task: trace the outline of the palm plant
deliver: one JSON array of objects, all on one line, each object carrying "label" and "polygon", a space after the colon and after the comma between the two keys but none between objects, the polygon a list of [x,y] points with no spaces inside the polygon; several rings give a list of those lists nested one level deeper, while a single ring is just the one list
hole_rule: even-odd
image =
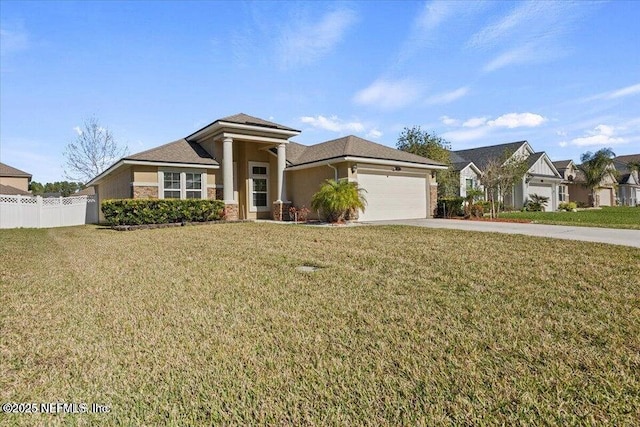
[{"label": "palm plant", "polygon": [[329,222],[339,222],[343,221],[351,215],[356,209],[365,210],[366,200],[363,194],[366,190],[359,188],[357,183],[349,181],[345,179],[336,181],[332,179],[327,179],[321,186],[319,191],[313,195],[311,202],[312,208],[317,211]]},{"label": "palm plant", "polygon": [[613,165],[613,160],[615,153],[609,148],[603,148],[594,153],[590,152],[584,153],[581,157],[582,164],[577,167],[584,173],[585,179],[584,186],[590,190],[592,206],[596,207],[596,193],[597,189],[608,176],[615,180],[616,178],[616,171]]},{"label": "palm plant", "polygon": [[526,203],[525,209],[529,211],[545,211],[550,198],[546,196],[540,195],[534,193],[530,195],[530,200]]}]

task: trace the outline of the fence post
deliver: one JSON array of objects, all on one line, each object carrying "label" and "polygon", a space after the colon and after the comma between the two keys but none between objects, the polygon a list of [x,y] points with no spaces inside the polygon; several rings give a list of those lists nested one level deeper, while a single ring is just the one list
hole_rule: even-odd
[{"label": "fence post", "polygon": [[41,196],[37,196],[36,201],[38,215],[37,213],[37,228],[41,228],[43,206],[42,198]]}]

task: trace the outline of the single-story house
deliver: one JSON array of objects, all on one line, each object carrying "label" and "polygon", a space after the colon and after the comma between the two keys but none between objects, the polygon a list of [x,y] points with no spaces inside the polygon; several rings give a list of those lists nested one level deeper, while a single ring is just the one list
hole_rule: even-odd
[{"label": "single-story house", "polygon": [[563,180],[548,155],[544,152],[535,152],[527,141],[514,142],[463,150],[457,150],[452,153],[466,161],[471,162],[483,173],[487,165],[493,160],[501,159],[505,153],[510,153],[508,161],[513,158],[527,158],[528,169],[521,179],[517,182],[504,203],[515,209],[519,209],[523,207],[533,193],[550,198],[546,209],[552,211],[557,210],[559,202],[559,187]]},{"label": "single-story house", "polygon": [[463,158],[454,152],[450,152],[450,161],[454,172],[458,175],[460,183],[459,184],[459,196],[466,197],[468,189],[477,188],[483,189],[480,180],[482,172],[473,162]]},{"label": "single-story house", "polygon": [[32,195],[29,191],[29,186],[32,176],[32,175],[28,173],[3,163],[0,163],[0,194],[5,195]]},{"label": "single-story house", "polygon": [[[390,219],[424,218],[431,217],[437,202],[437,184],[434,170],[447,168],[442,164],[426,158],[381,145],[355,136],[349,136],[309,146],[293,142],[289,139],[298,135],[302,131],[241,113],[217,120],[186,137],[164,145],[122,158],[86,185],[93,187],[99,201],[117,198],[189,198],[216,199],[224,201],[228,219],[287,219],[289,206],[310,207],[312,197],[325,179],[347,179],[357,183],[366,190],[367,207],[359,216],[360,221]],[[309,218],[317,217],[314,211]]]},{"label": "single-story house", "polygon": [[640,174],[637,169],[630,167],[633,164],[640,165],[640,154],[635,154],[631,155],[616,156],[613,160],[614,166],[618,172],[617,177],[617,199],[619,204],[625,206],[633,206],[640,205]]}]

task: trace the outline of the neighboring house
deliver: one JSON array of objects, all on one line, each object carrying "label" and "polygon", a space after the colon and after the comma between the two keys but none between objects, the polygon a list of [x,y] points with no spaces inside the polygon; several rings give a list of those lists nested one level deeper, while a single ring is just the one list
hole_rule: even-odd
[{"label": "neighboring house", "polygon": [[[575,202],[581,206],[592,206],[591,196],[592,198],[591,189],[585,186],[586,180],[584,174],[572,160],[555,161],[554,164],[563,177],[562,186],[566,186],[568,201]],[[596,190],[595,194],[596,196],[595,206],[616,206],[616,183],[614,179],[609,176],[607,176]]]},{"label": "neighboring house", "polygon": [[225,201],[227,219],[286,219],[290,205],[310,207],[312,197],[325,179],[350,179],[366,190],[367,205],[364,213],[360,213],[359,220],[426,218],[431,216],[437,201],[437,184],[434,178],[436,169],[446,169],[444,165],[423,157],[404,152],[353,136],[349,136],[310,146],[295,143],[289,139],[300,134],[299,130],[240,113],[217,120],[185,138],[139,153],[121,159],[86,185],[94,188],[99,201],[115,198],[188,198],[217,199]]},{"label": "neighboring house", "polygon": [[501,158],[505,152],[512,154],[510,158],[526,158],[529,166],[528,170],[516,184],[504,203],[515,209],[521,209],[533,193],[550,198],[546,209],[552,211],[557,210],[559,202],[559,188],[563,179],[554,166],[548,155],[544,152],[535,152],[527,141],[514,142],[452,152],[466,161],[471,162],[482,172],[492,160]]},{"label": "neighboring house", "polygon": [[0,163],[0,194],[7,195],[32,195],[29,191],[29,186],[32,176],[32,175],[28,173],[3,163]]},{"label": "neighboring house", "polygon": [[466,198],[467,190],[471,188],[478,188],[482,189],[482,185],[480,184],[480,180],[482,173],[480,169],[472,162],[461,157],[454,152],[450,152],[450,159],[453,171],[457,173],[460,181],[459,186],[459,196]]},{"label": "neighboring house", "polygon": [[635,206],[640,205],[640,177],[637,170],[632,170],[629,166],[630,163],[640,163],[640,154],[634,154],[632,155],[628,155],[618,156],[613,159],[615,167],[618,173],[617,186],[617,199],[619,204],[625,206]]},{"label": "neighboring house", "polygon": [[561,203],[572,201],[574,201],[570,195],[575,192],[569,189],[574,185],[576,185],[575,180],[578,171],[573,161],[571,160],[553,161],[554,166],[562,178],[561,182],[558,186],[558,202]]}]

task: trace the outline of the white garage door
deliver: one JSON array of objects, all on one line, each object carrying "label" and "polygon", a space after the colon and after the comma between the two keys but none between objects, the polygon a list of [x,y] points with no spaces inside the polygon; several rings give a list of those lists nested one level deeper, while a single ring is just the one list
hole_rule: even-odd
[{"label": "white garage door", "polygon": [[555,207],[553,200],[553,193],[551,185],[539,184],[530,184],[528,191],[529,196],[535,194],[542,196],[548,197],[549,199],[546,206],[545,211],[554,211]]},{"label": "white garage door", "polygon": [[360,214],[359,220],[363,221],[396,219],[427,218],[427,185],[425,177],[407,176],[388,173],[382,174],[358,172],[358,185],[366,190],[365,196],[367,200],[365,212]]},{"label": "white garage door", "polygon": [[611,202],[612,190],[608,188],[603,188],[605,189],[600,189],[598,190],[599,200],[600,206],[611,206]]}]

